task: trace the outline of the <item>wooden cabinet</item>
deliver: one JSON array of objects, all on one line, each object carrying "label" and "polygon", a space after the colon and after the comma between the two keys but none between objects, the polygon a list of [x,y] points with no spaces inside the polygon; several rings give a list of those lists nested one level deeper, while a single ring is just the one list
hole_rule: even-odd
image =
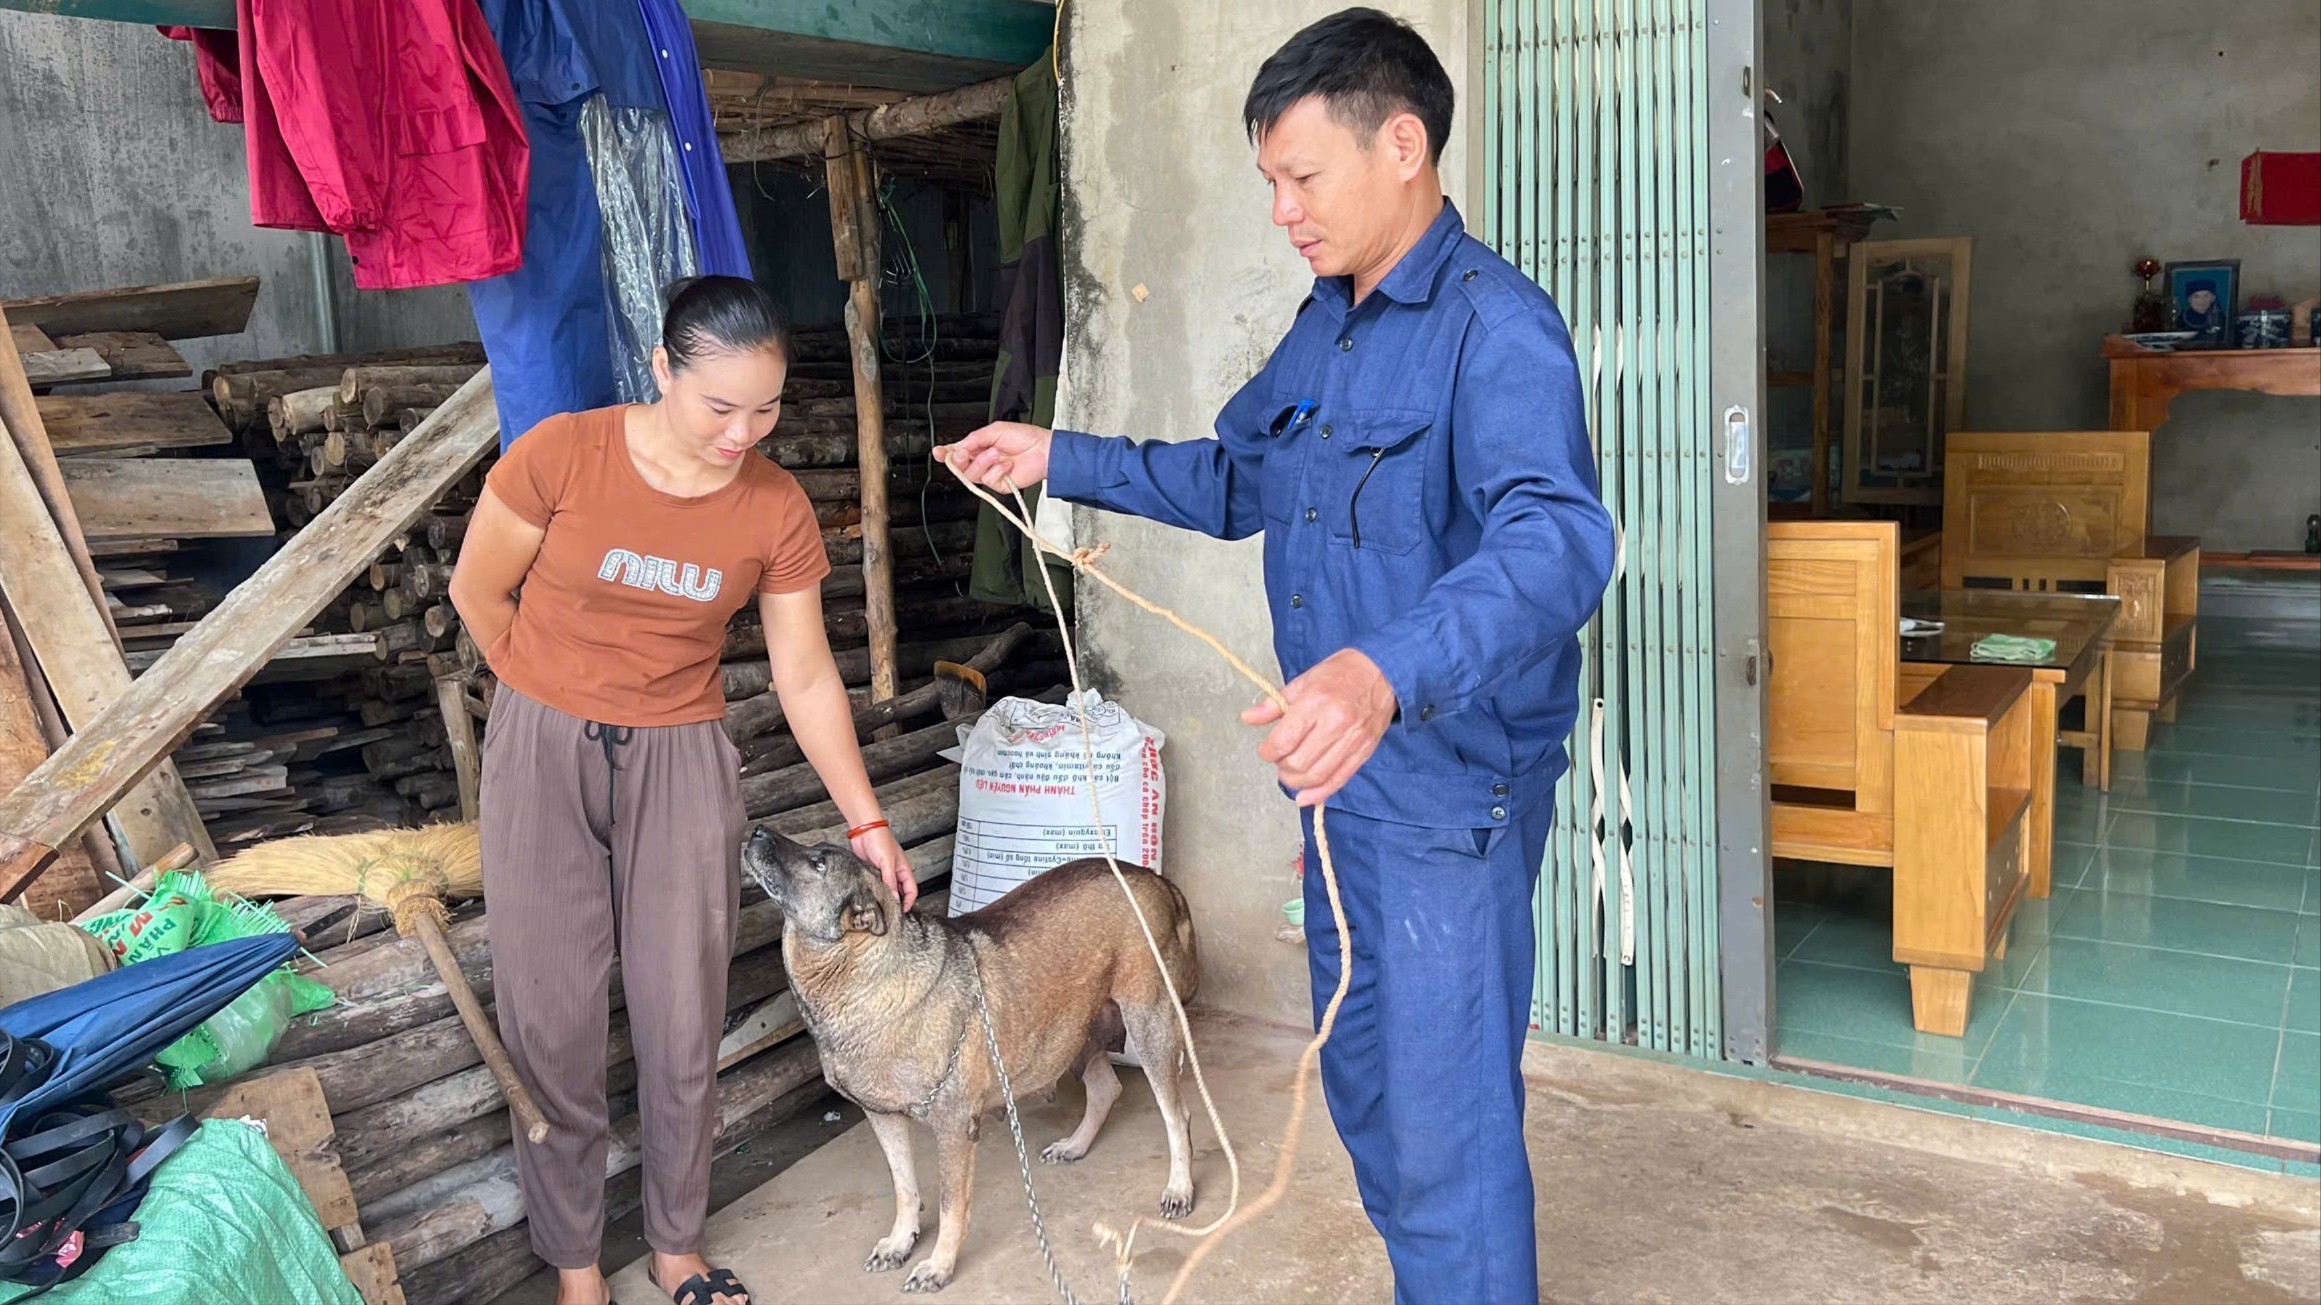
[{"label": "wooden cabinet", "polygon": [[1815,211],[1770,215],[1765,220],[1766,253],[1810,256],[1814,261],[1814,317],[1811,368],[1768,371],[1767,386],[1777,389],[1809,388],[1812,396],[1812,458],[1810,516],[1825,517],[1831,505],[1830,457],[1838,379],[1835,355],[1840,305],[1840,272],[1852,246],[1864,239],[1876,219],[1868,213]]}]

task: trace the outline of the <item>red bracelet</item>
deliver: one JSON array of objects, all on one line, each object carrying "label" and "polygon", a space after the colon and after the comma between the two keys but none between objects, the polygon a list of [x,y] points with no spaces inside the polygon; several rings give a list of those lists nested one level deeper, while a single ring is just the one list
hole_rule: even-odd
[{"label": "red bracelet", "polygon": [[875,830],[892,828],[886,819],[878,819],[849,830],[847,836],[849,841],[863,836]]}]

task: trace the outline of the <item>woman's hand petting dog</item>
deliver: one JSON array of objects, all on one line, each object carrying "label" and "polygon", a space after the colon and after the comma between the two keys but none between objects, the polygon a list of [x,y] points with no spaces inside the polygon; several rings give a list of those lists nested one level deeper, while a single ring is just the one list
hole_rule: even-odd
[{"label": "woman's hand petting dog", "polygon": [[911,911],[918,897],[918,886],[906,853],[890,829],[882,826],[850,840],[851,849],[858,858],[870,865],[899,900],[903,911]]}]

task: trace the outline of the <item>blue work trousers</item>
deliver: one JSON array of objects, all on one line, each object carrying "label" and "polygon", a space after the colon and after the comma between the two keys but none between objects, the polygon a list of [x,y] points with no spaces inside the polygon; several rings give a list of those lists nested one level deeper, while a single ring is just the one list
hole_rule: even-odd
[{"label": "blue work trousers", "polygon": [[[1543,801],[1495,829],[1434,829],[1372,820],[1333,809],[1327,817],[1333,860],[1353,941],[1354,979],[1320,1063],[1325,1097],[1353,1164],[1364,1207],[1387,1244],[1398,1305],[1527,1305],[1538,1300],[1533,1186],[1522,1127],[1525,1095],[1520,1062],[1530,1022],[1535,955],[1532,897],[1552,817],[1552,803]],[[1303,885],[1316,1024],[1339,980],[1341,946],[1328,905],[1308,812]]]}]

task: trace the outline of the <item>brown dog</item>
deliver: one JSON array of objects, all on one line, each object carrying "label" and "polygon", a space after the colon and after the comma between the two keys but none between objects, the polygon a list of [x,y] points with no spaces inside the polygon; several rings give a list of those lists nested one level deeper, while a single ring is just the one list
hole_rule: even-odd
[{"label": "brown dog", "polygon": [[[1171,1162],[1160,1205],[1164,1217],[1181,1218],[1193,1209],[1189,1116],[1178,1090],[1183,1038],[1158,968],[1126,898],[1103,860],[1074,861],[1033,879],[981,910],[952,920],[905,913],[874,871],[842,847],[806,847],[760,827],[745,846],[744,867],[784,912],[784,955],[794,993],[817,1044],[828,1083],[864,1110],[891,1165],[896,1201],[895,1223],[865,1263],[874,1272],[899,1268],[918,1242],[921,1209],[909,1121],[926,1122],[936,1133],[941,1191],[939,1231],[933,1252],[906,1279],[905,1291],[930,1293],[950,1284],[966,1230],[979,1118],[1004,1107],[976,999],[980,990],[1013,1090],[1019,1098],[1049,1090],[1066,1072],[1078,1072],[1087,1090],[1086,1112],[1076,1131],[1041,1153],[1049,1163],[1084,1157],[1122,1088],[1107,1053],[1122,1042],[1146,1070],[1166,1127]],[[1183,1000],[1194,995],[1199,966],[1188,905],[1175,885],[1146,869],[1122,867]]]}]

